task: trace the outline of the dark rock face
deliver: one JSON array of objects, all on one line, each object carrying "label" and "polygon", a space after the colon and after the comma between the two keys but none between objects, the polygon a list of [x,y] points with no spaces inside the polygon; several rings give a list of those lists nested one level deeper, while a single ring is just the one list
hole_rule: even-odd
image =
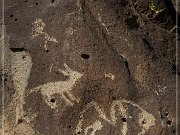
[{"label": "dark rock face", "polygon": [[37,1],[29,0],[25,1],[19,0],[6,0],[5,5],[5,44],[7,48],[5,60],[7,60],[10,66],[6,66],[8,79],[5,84],[7,91],[5,110],[5,133],[8,135],[14,134],[19,135],[105,135],[175,135],[176,129],[176,74],[180,75],[176,70],[176,35],[170,30],[175,26],[168,10],[163,11],[155,16],[146,16],[148,13],[148,1],[140,0],[133,0],[130,2],[126,0],[41,0]]}]

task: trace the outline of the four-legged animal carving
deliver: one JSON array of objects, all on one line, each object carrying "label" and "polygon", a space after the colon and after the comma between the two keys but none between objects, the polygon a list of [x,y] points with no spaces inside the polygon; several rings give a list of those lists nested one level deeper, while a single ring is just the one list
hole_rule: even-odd
[{"label": "four-legged animal carving", "polygon": [[[133,107],[136,107],[140,112],[138,115],[139,118],[138,123],[139,125],[142,129],[140,133],[137,134],[140,135],[144,135],[149,128],[154,125],[155,125],[155,119],[153,115],[147,112],[138,105],[130,101],[126,100],[117,100],[112,102],[110,109],[110,118],[108,118],[103,109],[100,108],[98,104],[94,101],[92,101],[88,104],[86,105],[84,109],[80,114],[80,119],[78,124],[76,128],[76,132],[77,134],[81,133],[85,135],[87,135],[87,131],[88,131],[90,127],[92,130],[91,135],[95,135],[95,133],[103,128],[103,126],[100,121],[104,121],[114,126],[115,128],[117,125],[117,115],[121,115],[123,118],[128,119],[126,118],[131,118],[131,116],[128,117],[127,108],[124,107],[123,104],[129,105]],[[85,119],[84,115],[90,108],[93,108],[98,114],[98,120],[96,120],[93,124],[89,126],[85,126],[85,129],[83,123],[83,122]],[[123,124],[121,130],[119,134],[122,135],[126,135],[128,130],[128,123],[126,122],[121,123]]]},{"label": "four-legged animal carving", "polygon": [[65,81],[49,82],[49,83],[41,85],[37,87],[32,89],[32,91],[37,91],[39,90],[45,99],[46,103],[52,108],[56,107],[55,105],[53,106],[50,102],[51,99],[54,94],[58,94],[60,95],[62,99],[64,99],[67,104],[68,105],[73,106],[74,102],[79,102],[79,98],[74,96],[74,93],[73,95],[72,90],[75,85],[77,80],[81,78],[83,74],[80,73],[69,68],[67,64],[66,63],[64,64],[65,70],[59,69],[59,72],[63,74],[65,76],[70,77]]}]

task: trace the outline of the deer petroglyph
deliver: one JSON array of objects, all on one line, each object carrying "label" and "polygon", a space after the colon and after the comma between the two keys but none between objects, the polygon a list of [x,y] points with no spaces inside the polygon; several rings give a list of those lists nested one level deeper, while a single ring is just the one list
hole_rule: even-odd
[{"label": "deer petroglyph", "polygon": [[[144,135],[148,130],[151,126],[155,125],[155,117],[151,114],[147,112],[138,105],[130,101],[126,100],[116,100],[111,104],[110,111],[110,118],[108,118],[103,109],[100,108],[98,104],[94,101],[92,101],[88,104],[86,105],[84,109],[80,114],[80,119],[76,128],[76,134],[81,133],[85,135],[87,134],[88,130],[92,129],[91,135],[95,135],[96,131],[101,130],[102,130],[103,126],[100,121],[104,121],[114,126],[115,128],[117,125],[117,115],[121,115],[124,118],[128,119],[129,118],[133,118],[130,116],[128,116],[127,109],[129,109],[123,106],[125,105],[129,105],[137,108],[140,112],[138,116],[139,120],[138,121],[139,125],[142,129],[140,133],[137,134],[140,135]],[[84,128],[83,122],[85,119],[84,115],[89,109],[93,109],[92,108],[98,113],[98,117],[94,123],[94,124],[91,125],[86,127],[86,125]],[[128,124],[127,122],[123,122],[122,125],[121,130],[119,134],[122,135],[126,135],[128,130]]]},{"label": "deer petroglyph", "polygon": [[44,98],[47,104],[52,108],[53,108],[57,107],[56,103],[50,103],[50,101],[52,98],[54,94],[59,94],[64,101],[65,99],[66,104],[70,106],[73,106],[74,102],[76,102],[78,103],[80,99],[77,96],[76,98],[72,92],[72,90],[75,85],[77,80],[79,80],[82,76],[83,74],[80,73],[69,68],[67,64],[66,63],[64,64],[65,70],[59,69],[59,72],[63,74],[65,76],[70,77],[65,81],[49,82],[49,83],[42,85],[41,85],[37,87],[32,89],[31,91],[40,91]]}]

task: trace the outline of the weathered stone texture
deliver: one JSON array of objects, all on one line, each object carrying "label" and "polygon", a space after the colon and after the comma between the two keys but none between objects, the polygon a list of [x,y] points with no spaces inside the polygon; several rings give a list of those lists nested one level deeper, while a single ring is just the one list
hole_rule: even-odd
[{"label": "weathered stone texture", "polygon": [[5,85],[5,135],[109,135],[174,135],[176,130],[176,73],[176,65],[176,34],[170,30],[175,26],[172,20],[171,15],[167,9],[155,16],[148,16],[148,1],[140,0],[59,0],[5,0]]}]

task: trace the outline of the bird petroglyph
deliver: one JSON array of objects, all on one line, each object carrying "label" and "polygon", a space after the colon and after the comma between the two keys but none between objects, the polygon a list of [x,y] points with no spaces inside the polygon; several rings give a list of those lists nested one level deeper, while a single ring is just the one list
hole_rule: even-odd
[{"label": "bird petroglyph", "polygon": [[52,42],[57,43],[56,37],[55,39],[53,36],[51,38],[45,31],[44,33],[45,24],[42,20],[42,19],[37,18],[35,22],[33,22],[32,35],[34,37],[38,37],[42,35],[43,35],[45,39],[45,43],[44,46],[45,50],[47,50],[47,46],[48,42]]}]

